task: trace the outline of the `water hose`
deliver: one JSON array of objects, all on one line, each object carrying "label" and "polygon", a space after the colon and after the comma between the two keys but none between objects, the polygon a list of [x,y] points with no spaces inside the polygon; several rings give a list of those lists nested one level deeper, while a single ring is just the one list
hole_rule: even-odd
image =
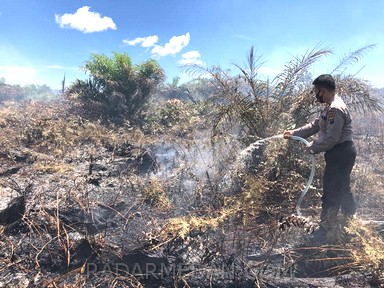
[{"label": "water hose", "polygon": [[[309,189],[312,184],[314,178],[315,172],[315,158],[313,154],[310,154],[311,162],[311,172],[309,178],[305,187],[301,194],[296,207],[298,216],[302,216],[300,209],[300,207],[305,196]],[[290,136],[290,138],[289,139],[301,141],[302,142],[307,146],[309,145],[309,142],[305,139],[301,137],[297,136]]]},{"label": "water hose", "polygon": [[[312,184],[314,178],[315,172],[315,158],[313,154],[310,154],[311,162],[311,172],[308,180],[306,185],[299,198],[296,208],[298,216],[302,216],[300,208],[301,205],[303,200],[309,189]],[[258,141],[253,144],[257,144],[256,145],[262,144],[266,141],[279,138],[283,138],[283,136],[281,135],[276,135]],[[297,136],[291,136],[287,139],[294,140],[296,140],[302,142],[307,146],[309,145],[309,142],[305,139],[301,137]]]}]

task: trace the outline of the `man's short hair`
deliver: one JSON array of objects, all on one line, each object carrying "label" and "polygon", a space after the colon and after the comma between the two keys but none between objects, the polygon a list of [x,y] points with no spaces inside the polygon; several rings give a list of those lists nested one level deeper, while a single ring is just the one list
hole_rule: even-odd
[{"label": "man's short hair", "polygon": [[335,81],[333,77],[329,74],[322,74],[315,79],[312,84],[316,86],[316,87],[325,88],[332,91],[335,91],[336,87]]}]

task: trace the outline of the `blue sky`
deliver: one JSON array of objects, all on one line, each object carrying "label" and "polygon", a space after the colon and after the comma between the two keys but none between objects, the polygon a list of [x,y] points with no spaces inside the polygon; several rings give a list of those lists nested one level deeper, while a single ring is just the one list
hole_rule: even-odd
[{"label": "blue sky", "polygon": [[331,72],[344,54],[370,44],[377,44],[362,60],[347,71],[352,74],[360,70],[358,76],[369,81],[376,87],[384,87],[384,22],[382,14],[384,10],[384,0],[324,0],[320,1],[304,0],[204,0],[75,0],[0,0],[0,75],[8,84],[46,84],[54,89],[59,89],[65,73],[67,84],[77,79],[86,79],[87,75],[79,69],[93,52],[111,56],[113,51],[121,53],[126,52],[136,64],[154,57],[164,69],[169,83],[175,75],[186,81],[188,76],[179,71],[182,64],[195,63],[209,67],[219,65],[224,68],[232,68],[231,63],[242,64],[252,45],[264,63],[260,71],[263,77],[272,77],[283,68],[286,62],[321,43],[321,47],[331,49],[334,53],[316,64],[311,71],[315,74]]}]

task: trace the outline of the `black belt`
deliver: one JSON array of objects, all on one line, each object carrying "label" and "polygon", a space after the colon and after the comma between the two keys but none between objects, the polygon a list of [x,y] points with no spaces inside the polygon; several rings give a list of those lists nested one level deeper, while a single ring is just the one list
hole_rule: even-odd
[{"label": "black belt", "polygon": [[346,140],[348,141],[345,141],[341,143],[337,144],[332,148],[326,152],[326,153],[330,152],[350,146],[354,144],[355,143],[351,140]]},{"label": "black belt", "polygon": [[332,148],[339,147],[343,147],[354,143],[353,142],[352,140],[348,140],[341,143],[337,144]]}]

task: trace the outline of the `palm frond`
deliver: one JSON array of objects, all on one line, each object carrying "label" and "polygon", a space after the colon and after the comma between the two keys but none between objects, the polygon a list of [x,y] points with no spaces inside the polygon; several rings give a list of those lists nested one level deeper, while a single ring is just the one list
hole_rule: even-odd
[{"label": "palm frond", "polygon": [[344,76],[340,75],[335,76],[338,95],[342,96],[351,109],[359,113],[376,112],[383,113],[383,105],[378,98],[373,95],[373,89],[367,81],[357,78],[351,75]]},{"label": "palm frond", "polygon": [[254,47],[252,46],[247,55],[247,61],[243,63],[244,68],[237,64],[232,64],[236,67],[241,71],[241,76],[240,74],[241,79],[243,79],[245,83],[250,89],[251,90],[247,93],[251,95],[255,98],[256,98],[258,97],[260,92],[264,91],[263,89],[259,89],[258,84],[262,82],[261,81],[257,79],[259,67],[260,68],[265,62],[260,62],[260,60],[262,56],[256,56],[255,54]]},{"label": "palm frond", "polygon": [[296,84],[301,80],[306,73],[309,67],[318,60],[322,57],[332,53],[329,49],[320,48],[320,43],[311,50],[306,52],[304,55],[295,57],[291,61],[286,64],[284,69],[281,73],[277,75],[273,81],[274,83],[276,80],[277,84],[276,87],[278,87],[277,92],[276,98],[281,98],[287,95],[291,94],[292,90],[297,86]]},{"label": "palm frond", "polygon": [[[350,53],[343,56],[340,61],[338,65],[334,68],[330,74],[336,74],[334,73],[343,74],[347,68],[347,66],[352,65],[358,63],[361,59],[363,57],[372,49],[377,45],[375,44],[371,44],[366,46],[350,52]],[[341,73],[340,70],[343,69]]]},{"label": "palm frond", "polygon": [[209,78],[213,75],[211,74],[215,74],[218,72],[215,70],[221,70],[221,68],[217,66],[212,67],[208,68],[202,65],[194,64],[187,64],[180,67],[180,71],[188,75],[192,78],[198,79],[201,78]]}]

